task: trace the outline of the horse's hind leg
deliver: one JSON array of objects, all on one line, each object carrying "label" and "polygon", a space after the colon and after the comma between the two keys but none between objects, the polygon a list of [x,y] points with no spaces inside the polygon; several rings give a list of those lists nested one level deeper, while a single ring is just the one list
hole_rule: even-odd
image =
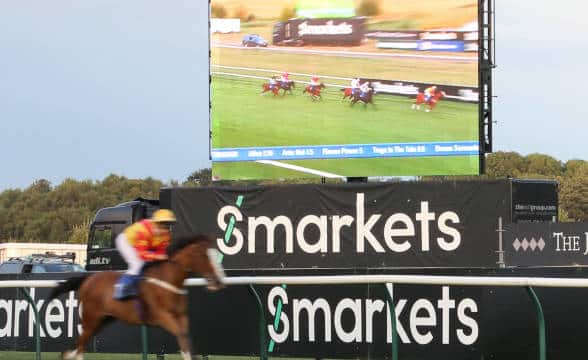
[{"label": "horse's hind leg", "polygon": [[86,346],[88,342],[92,337],[101,327],[104,323],[105,318],[101,315],[91,314],[87,311],[83,311],[82,318],[82,322],[81,320],[83,330],[76,343],[76,349],[71,351],[66,351],[62,353],[62,359],[67,360],[83,360],[83,354],[85,350]]}]

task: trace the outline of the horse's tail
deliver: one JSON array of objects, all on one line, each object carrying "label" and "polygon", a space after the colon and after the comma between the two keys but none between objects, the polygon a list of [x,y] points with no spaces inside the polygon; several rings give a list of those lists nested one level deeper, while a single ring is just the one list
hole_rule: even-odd
[{"label": "horse's tail", "polygon": [[49,296],[49,299],[52,299],[66,292],[71,291],[75,291],[79,289],[84,281],[85,281],[90,274],[84,274],[84,275],[68,279],[65,281],[60,283],[57,287],[53,288]]}]

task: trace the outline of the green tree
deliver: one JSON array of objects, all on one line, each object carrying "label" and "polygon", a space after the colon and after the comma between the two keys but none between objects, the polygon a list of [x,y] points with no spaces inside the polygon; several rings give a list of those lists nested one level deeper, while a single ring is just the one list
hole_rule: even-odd
[{"label": "green tree", "polygon": [[552,157],[548,155],[540,154],[529,154],[526,158],[528,165],[527,169],[527,173],[535,174],[539,174],[547,176],[558,176],[562,174],[563,168],[561,162]]},{"label": "green tree", "polygon": [[514,152],[499,152],[488,154],[486,157],[486,173],[489,177],[500,178],[504,178],[508,176],[515,178],[518,177],[522,174],[527,172],[528,166],[526,159],[518,153]]},{"label": "green tree", "polygon": [[295,8],[288,6],[284,6],[281,11],[280,15],[279,16],[279,20],[283,22],[288,21],[288,20],[296,17],[296,13]]},{"label": "green tree", "polygon": [[381,0],[361,0],[359,5],[356,10],[357,15],[360,16],[376,16],[381,14]]},{"label": "green tree", "polygon": [[226,18],[227,16],[227,11],[224,5],[220,4],[216,2],[212,2],[210,7],[211,11],[211,16],[214,18]]},{"label": "green tree", "polygon": [[185,186],[197,185],[198,186],[208,186],[212,184],[212,172],[211,168],[202,168],[191,173],[183,184]]}]

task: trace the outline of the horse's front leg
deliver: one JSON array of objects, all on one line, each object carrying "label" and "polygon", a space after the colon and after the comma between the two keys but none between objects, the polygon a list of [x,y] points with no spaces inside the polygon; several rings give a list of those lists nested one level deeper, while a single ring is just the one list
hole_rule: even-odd
[{"label": "horse's front leg", "polygon": [[189,322],[188,317],[184,314],[179,316],[175,316],[168,312],[158,315],[157,324],[169,332],[176,337],[181,352],[182,360],[192,360],[192,349],[189,332]]}]

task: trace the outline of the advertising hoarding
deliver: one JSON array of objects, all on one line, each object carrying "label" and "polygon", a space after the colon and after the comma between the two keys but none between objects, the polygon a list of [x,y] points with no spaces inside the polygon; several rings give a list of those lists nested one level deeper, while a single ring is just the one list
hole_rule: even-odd
[{"label": "advertising hoarding", "polygon": [[[478,2],[474,0],[432,0],[399,3],[391,0],[371,1],[244,1],[214,0],[211,6],[223,6],[227,15],[241,18],[241,31],[237,33],[211,33],[211,158],[213,162],[213,178],[219,180],[281,178],[445,175],[479,174],[480,169],[478,55],[476,43],[478,24]],[[411,92],[381,91],[381,84],[399,84],[412,85]],[[398,37],[386,42],[385,34],[418,34],[413,38]],[[366,3],[377,4],[375,10],[366,10]]]}]

